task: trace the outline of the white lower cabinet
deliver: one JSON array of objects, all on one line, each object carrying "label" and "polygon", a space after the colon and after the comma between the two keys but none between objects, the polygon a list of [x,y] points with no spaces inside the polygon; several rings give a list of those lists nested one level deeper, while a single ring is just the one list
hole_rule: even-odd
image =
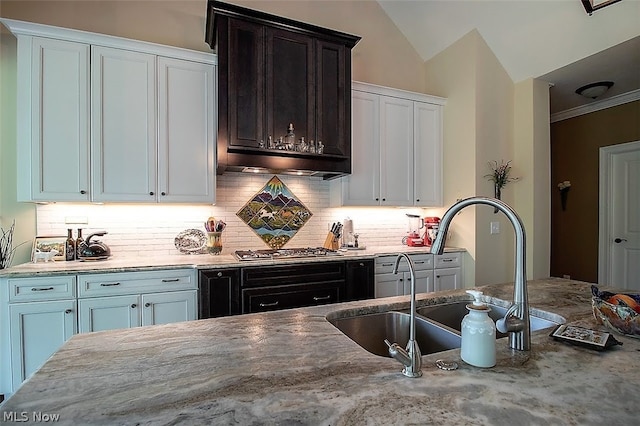
[{"label": "white lower cabinet", "polygon": [[58,301],[9,304],[9,328],[11,353],[12,379],[14,388],[18,386],[33,373],[76,332],[76,300],[62,300]]},{"label": "white lower cabinet", "polygon": [[135,295],[128,295],[79,299],[79,333],[137,327],[143,325],[149,325],[164,324],[192,320],[196,319],[196,310],[197,290],[191,290]]},{"label": "white lower cabinet", "polygon": [[[413,262],[416,282],[416,292],[421,293],[457,289],[462,288],[462,269],[461,265],[462,255],[458,251],[441,255],[423,254],[410,254],[409,256]],[[410,275],[406,260],[400,260],[398,274],[391,273],[397,255],[384,255],[376,258],[375,289],[375,297],[379,298],[403,295],[409,295],[411,291]],[[443,265],[448,267],[442,269]]]},{"label": "white lower cabinet", "polygon": [[193,320],[197,319],[197,279],[195,269],[161,270],[140,272],[75,275],[59,275],[31,278],[0,278],[0,394],[9,395],[16,389],[74,334],[89,332]]}]

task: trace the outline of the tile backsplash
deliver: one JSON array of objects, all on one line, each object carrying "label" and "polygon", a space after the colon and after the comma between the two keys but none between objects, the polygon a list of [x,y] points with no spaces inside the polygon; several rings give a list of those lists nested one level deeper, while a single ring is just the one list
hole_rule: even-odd
[{"label": "tile backsplash", "polygon": [[[223,253],[230,254],[239,249],[265,249],[269,248],[236,214],[241,207],[262,188],[273,174],[261,174],[228,173],[217,177],[217,190],[216,205],[132,204],[51,203],[37,206],[37,236],[66,235],[68,228],[73,228],[75,238],[77,228],[82,228],[85,239],[92,232],[106,230],[109,234],[99,238],[111,247],[113,257],[180,254],[173,243],[176,235],[185,229],[194,228],[204,231],[204,221],[211,215],[228,223],[223,235]],[[317,177],[278,176],[314,215],[284,247],[313,247],[322,246],[331,224],[349,218],[353,220],[354,231],[359,234],[360,244],[372,247],[399,245],[407,232],[406,212],[425,216],[436,215],[442,211],[432,211],[416,208],[333,208],[329,207],[330,183]]]}]

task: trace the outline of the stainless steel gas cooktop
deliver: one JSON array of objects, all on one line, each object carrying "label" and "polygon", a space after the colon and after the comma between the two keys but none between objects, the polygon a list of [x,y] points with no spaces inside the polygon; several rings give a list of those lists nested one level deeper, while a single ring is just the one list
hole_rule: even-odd
[{"label": "stainless steel gas cooktop", "polygon": [[320,247],[313,248],[309,247],[307,248],[277,249],[253,250],[239,250],[235,251],[235,255],[238,259],[243,261],[260,260],[269,260],[298,258],[321,257],[329,257],[342,256],[341,252]]}]

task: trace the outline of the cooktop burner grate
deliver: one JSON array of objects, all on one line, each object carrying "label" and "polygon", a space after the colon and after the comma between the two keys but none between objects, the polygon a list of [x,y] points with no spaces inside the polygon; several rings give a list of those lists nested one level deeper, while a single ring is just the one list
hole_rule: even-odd
[{"label": "cooktop burner grate", "polygon": [[309,248],[277,249],[253,250],[239,250],[235,251],[235,256],[240,260],[247,261],[254,260],[277,259],[305,258],[312,257],[320,257],[341,256],[343,253],[321,247]]}]

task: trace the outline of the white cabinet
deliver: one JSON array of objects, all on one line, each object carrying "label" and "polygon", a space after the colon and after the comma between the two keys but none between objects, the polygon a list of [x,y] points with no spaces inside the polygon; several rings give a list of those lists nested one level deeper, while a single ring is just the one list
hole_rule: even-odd
[{"label": "white cabinet", "polygon": [[18,113],[17,146],[18,174],[18,201],[88,201],[90,184],[89,175],[89,46],[85,44],[37,37],[25,37],[18,40],[18,84],[17,95]]},{"label": "white cabinet", "polygon": [[214,103],[216,98],[215,71],[211,65],[163,57],[158,57],[158,120],[159,124],[158,145],[158,168],[159,202],[213,203],[215,199],[215,166],[216,162],[215,141],[215,130],[217,126],[217,115]]},{"label": "white cabinet", "polygon": [[18,201],[164,202],[181,203],[215,203],[215,138],[217,122],[215,107],[216,92],[215,55],[114,37],[0,18],[17,38],[18,89],[17,94],[18,140],[31,143],[18,143]]},{"label": "white cabinet", "polygon": [[94,175],[93,184],[93,201],[155,201],[157,174],[156,168],[157,148],[156,124],[155,55],[98,46],[92,46],[91,79],[92,163]]},{"label": "white cabinet", "polygon": [[0,328],[1,349],[0,354],[1,367],[0,372],[2,388],[14,389],[34,372],[69,338],[76,332],[76,319],[75,276],[45,277],[2,280],[2,295],[0,299],[3,303],[1,324],[7,324]]},{"label": "white cabinet", "polygon": [[462,288],[462,253],[458,252],[452,252],[435,256],[434,283],[434,291],[450,290]]},{"label": "white cabinet", "polygon": [[331,182],[331,205],[338,206],[442,206],[442,109],[445,101],[440,98],[367,84],[354,82],[352,96],[352,174]]},{"label": "white cabinet", "polygon": [[[378,256],[375,262],[375,297],[377,298],[411,294],[409,269],[405,258],[400,261],[397,274],[391,273],[397,256],[396,255]],[[414,264],[416,292],[421,293],[433,291],[433,255],[429,254],[410,254],[409,256]]]},{"label": "white cabinet", "polygon": [[[442,255],[422,254],[408,254],[413,261],[416,281],[416,292],[419,293],[458,289],[462,288],[462,254],[458,252],[450,252]],[[375,298],[405,295],[410,295],[410,275],[406,260],[401,260],[399,265],[398,274],[393,274],[392,269],[397,255],[385,255],[376,258],[375,281]]]},{"label": "white cabinet", "polygon": [[197,282],[196,271],[191,269],[172,269],[139,272],[69,275],[57,275],[28,278],[0,278],[0,394],[9,394],[37,369],[75,333],[133,327],[193,320],[197,319]]},{"label": "white cabinet", "polygon": [[94,179],[93,184],[94,201],[206,202],[212,204],[215,200],[214,161],[214,69],[210,65],[111,48],[92,46],[92,143]]},{"label": "white cabinet", "polygon": [[195,272],[188,270],[177,270],[173,271],[162,271],[81,275],[78,280],[78,293],[79,329],[80,333],[176,322],[196,319],[197,287]]}]

